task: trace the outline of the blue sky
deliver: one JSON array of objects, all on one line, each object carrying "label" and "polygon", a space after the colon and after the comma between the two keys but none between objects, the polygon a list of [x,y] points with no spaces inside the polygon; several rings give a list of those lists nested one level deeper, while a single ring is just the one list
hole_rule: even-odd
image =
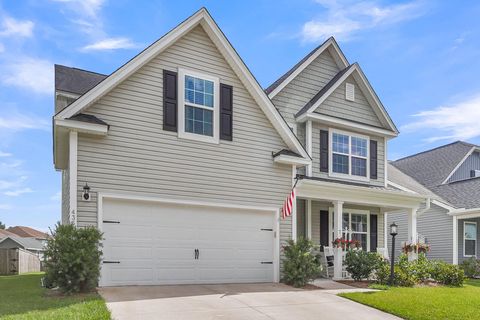
[{"label": "blue sky", "polygon": [[206,6],[261,84],[267,86],[327,37],[334,34],[350,62],[358,61],[402,133],[389,144],[389,158],[394,159],[460,139],[480,144],[480,83],[478,79],[480,48],[480,4],[476,1],[450,1],[376,1],[330,0],[216,1],[28,0],[24,1],[0,1],[0,220],[8,225],[27,225],[46,230],[60,219],[60,197],[61,175],[53,169],[51,121],[53,110],[53,64],[57,63],[108,74],[172,28],[202,6]]}]

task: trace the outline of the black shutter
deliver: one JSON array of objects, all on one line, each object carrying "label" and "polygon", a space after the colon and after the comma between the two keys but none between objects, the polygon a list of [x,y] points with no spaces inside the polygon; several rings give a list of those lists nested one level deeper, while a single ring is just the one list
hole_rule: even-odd
[{"label": "black shutter", "polygon": [[320,244],[322,247],[329,246],[329,212],[325,210],[321,210],[320,213]]},{"label": "black shutter", "polygon": [[376,252],[377,248],[378,230],[378,216],[376,215],[370,215],[370,251],[372,252]]},{"label": "black shutter", "polygon": [[323,172],[328,172],[328,151],[329,145],[328,147],[329,141],[329,136],[328,131],[324,130],[321,130],[320,133],[320,171]]},{"label": "black shutter", "polygon": [[373,179],[377,179],[377,141],[373,140],[370,140],[370,178]]},{"label": "black shutter", "polygon": [[220,139],[232,141],[233,137],[233,90],[232,86],[224,84],[220,84]]},{"label": "black shutter", "polygon": [[163,129],[169,131],[177,131],[177,73],[171,71],[163,70]]}]

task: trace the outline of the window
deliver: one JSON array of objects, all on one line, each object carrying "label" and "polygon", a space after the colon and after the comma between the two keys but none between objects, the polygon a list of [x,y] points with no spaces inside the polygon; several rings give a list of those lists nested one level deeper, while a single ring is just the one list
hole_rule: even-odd
[{"label": "window", "polygon": [[[370,212],[367,210],[353,209],[349,209],[345,208],[342,217],[342,237],[350,240],[359,240],[362,250],[369,251],[370,249]],[[329,210],[330,218],[329,227],[330,232],[329,240],[330,242],[334,240],[334,212],[332,207]]]},{"label": "window", "polygon": [[469,222],[465,221],[464,224],[464,256],[467,257],[476,256],[476,252],[477,232],[477,223],[475,222]]},{"label": "window", "polygon": [[349,175],[353,178],[362,179],[368,179],[368,173],[369,169],[367,165],[368,161],[368,137],[358,136],[340,132],[331,132],[331,139],[332,143],[331,154],[331,164],[330,173],[333,175],[338,174]]},{"label": "window", "polygon": [[218,142],[218,79],[210,76],[180,69],[179,72],[179,120],[179,137],[193,139],[208,142]]}]

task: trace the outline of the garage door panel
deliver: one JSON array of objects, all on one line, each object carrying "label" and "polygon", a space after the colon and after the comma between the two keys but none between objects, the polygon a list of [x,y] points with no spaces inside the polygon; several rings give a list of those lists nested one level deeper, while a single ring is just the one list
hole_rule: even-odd
[{"label": "garage door panel", "polygon": [[[269,212],[200,206],[169,204],[154,202],[106,199],[103,204],[104,219],[119,222],[103,224],[104,240],[104,260],[118,260],[120,264],[103,264],[101,285],[116,285],[173,284],[243,282],[273,282],[273,265],[261,265],[262,261],[273,261],[273,232],[260,229],[273,229],[274,223],[273,214]],[[195,249],[199,249],[199,259],[195,259]]]}]

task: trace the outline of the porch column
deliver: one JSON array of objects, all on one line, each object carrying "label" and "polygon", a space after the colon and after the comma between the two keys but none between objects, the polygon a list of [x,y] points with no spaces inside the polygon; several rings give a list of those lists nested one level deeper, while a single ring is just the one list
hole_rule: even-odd
[{"label": "porch column", "polygon": [[[341,238],[342,236],[342,227],[343,205],[342,201],[333,201],[334,210],[333,221],[334,235],[334,239]],[[342,279],[343,275],[342,276],[343,264],[343,257],[342,248],[334,248],[334,275],[333,279]]]},{"label": "porch column", "polygon": [[[292,240],[296,242],[297,240],[297,201],[296,198],[294,202],[293,200],[291,219],[291,226],[292,230],[291,231]],[[295,178],[297,173],[295,164],[292,167],[292,187],[294,186],[295,182]]]},{"label": "porch column", "polygon": [[[415,244],[418,242],[417,225],[417,208],[410,208],[408,212],[408,241],[413,244]],[[415,252],[410,252],[408,255],[409,260],[416,260],[418,256],[419,255]]]},{"label": "porch column", "polygon": [[307,216],[306,220],[307,228],[307,239],[311,240],[312,238],[312,203],[311,199],[307,199],[306,201],[307,211]]},{"label": "porch column", "polygon": [[458,264],[458,218],[455,216],[453,216],[453,253],[452,262],[455,266],[456,265]]}]

